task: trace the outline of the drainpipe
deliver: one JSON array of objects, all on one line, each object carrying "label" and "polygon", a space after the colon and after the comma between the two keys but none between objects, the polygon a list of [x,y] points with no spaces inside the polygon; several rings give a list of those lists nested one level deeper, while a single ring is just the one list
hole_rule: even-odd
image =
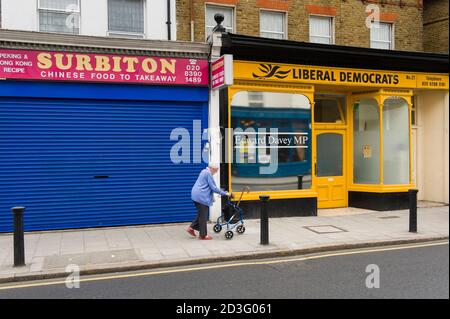
[{"label": "drainpipe", "polygon": [[167,23],[167,28],[168,40],[171,40],[171,7],[171,0],[167,0],[167,20],[166,25]]},{"label": "drainpipe", "polygon": [[194,42],[195,38],[194,37],[194,17],[193,19],[194,13],[194,5],[193,0],[191,0],[189,1],[190,5],[190,24],[191,38],[191,42]]}]

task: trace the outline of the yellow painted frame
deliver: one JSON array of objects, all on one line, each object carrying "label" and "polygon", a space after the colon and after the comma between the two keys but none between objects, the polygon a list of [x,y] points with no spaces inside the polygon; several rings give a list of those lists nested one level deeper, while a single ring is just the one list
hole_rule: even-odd
[{"label": "yellow painted frame", "polygon": [[[411,82],[406,86],[400,84],[389,88],[385,87],[365,85],[353,85],[360,90],[362,86],[368,86],[366,91],[352,92],[352,85],[344,85],[345,89],[339,92],[346,95],[345,115],[343,115],[344,123],[315,123],[314,112],[315,100],[314,96],[316,85],[334,85],[338,89],[339,83],[329,83],[318,81],[295,81],[289,78],[282,80],[272,78],[256,79],[251,75],[260,62],[248,61],[235,61],[239,67],[235,76],[233,86],[228,87],[228,128],[231,124],[231,101],[236,93],[244,91],[280,92],[305,95],[311,103],[311,134],[312,138],[311,145],[312,149],[311,156],[311,188],[306,190],[286,190],[262,192],[261,191],[244,194],[242,200],[258,200],[260,195],[270,195],[272,199],[304,198],[317,197],[317,178],[314,171],[314,167],[317,161],[315,151],[316,147],[315,142],[316,130],[346,129],[346,160],[345,169],[347,177],[346,185],[347,191],[359,191],[380,193],[405,192],[415,187],[412,180],[412,124],[411,126],[413,88],[423,87],[428,73],[393,72]],[[383,185],[383,146],[382,109],[385,100],[393,96],[403,97],[409,105],[409,132],[410,140],[409,157],[410,183],[403,185]],[[363,97],[374,98],[378,104],[380,117],[380,184],[353,184],[353,108],[354,102]],[[232,182],[231,169],[232,155],[229,151],[228,158],[228,166],[229,190],[232,191]],[[311,69],[325,69],[322,67],[276,64],[287,67],[305,67]],[[443,89],[448,88],[448,75],[437,74],[442,77]],[[229,143],[228,148],[232,149],[232,138],[228,136]],[[366,72],[385,72],[373,70],[360,70]],[[338,71],[348,69],[331,68]]]},{"label": "yellow painted frame", "polygon": [[[231,127],[231,102],[235,94],[242,91],[249,91],[272,92],[281,93],[302,94],[307,97],[311,105],[311,149],[315,150],[314,129],[314,85],[297,84],[289,85],[279,83],[275,81],[235,81],[234,85],[228,88],[228,127]],[[317,197],[316,184],[316,177],[313,170],[315,163],[315,157],[312,151],[311,154],[311,189],[297,190],[259,191],[244,193],[242,199],[243,201],[250,200],[259,200],[259,195],[269,195],[273,199],[306,198]],[[232,173],[231,175],[232,152],[228,152],[228,183],[229,191],[232,192]],[[232,149],[232,136],[228,135],[228,149]],[[231,134],[230,130],[227,134]]]},{"label": "yellow painted frame", "polygon": [[[319,122],[315,122],[314,124],[316,129],[347,129],[348,122],[343,111],[346,106],[342,105],[341,106],[341,102],[338,98],[330,97],[318,97],[320,98],[316,98],[316,100],[334,100],[337,102],[338,108],[341,118],[343,121],[343,123],[339,123]],[[348,98],[348,94],[342,94],[346,96],[346,102]],[[313,108],[313,112],[315,111]]]},{"label": "yellow painted frame", "polygon": [[[348,165],[347,165],[349,153],[348,148],[348,132],[346,127],[341,126],[340,128],[321,128],[316,130],[313,138],[316,143],[317,136],[321,134],[325,134],[329,133],[340,134],[342,135],[344,140],[342,145],[343,149],[343,158],[342,175],[344,182],[344,204],[343,208],[348,206]],[[331,206],[325,206],[319,207],[321,206],[318,200],[318,208],[332,208],[336,206],[329,207]],[[314,152],[315,158],[315,162],[317,162],[316,152]],[[317,190],[318,186],[319,181],[317,181],[316,188]],[[321,178],[316,176],[316,180],[317,179]],[[319,191],[318,193],[318,199],[319,199]]]},{"label": "yellow painted frame", "polygon": [[[349,168],[348,173],[348,191],[357,191],[382,193],[399,192],[405,192],[412,188],[416,188],[412,180],[412,127],[411,123],[412,109],[412,101],[413,91],[408,89],[381,89],[357,93],[352,95],[351,99],[348,100],[347,111],[348,127],[349,131],[348,146],[349,153],[348,156],[348,162]],[[355,184],[353,181],[353,110],[354,103],[362,98],[372,98],[377,102],[379,111],[380,153],[380,184]],[[383,106],[385,100],[393,96],[400,97],[404,99],[408,103],[409,115],[408,121],[409,133],[409,184],[389,185],[384,185],[383,148]]]},{"label": "yellow painted frame", "polygon": [[[341,105],[341,101],[337,98],[333,97],[320,97],[315,100],[334,100],[337,102],[340,115],[344,123],[339,123],[315,122],[314,129],[315,127],[315,132],[313,138],[316,143],[317,134],[324,133],[343,133],[344,138],[343,153],[343,175],[345,179],[344,188],[345,196],[345,207],[348,206],[348,184],[349,186],[348,174],[350,167],[348,166],[349,150],[349,146],[348,141],[349,137],[348,128],[349,122],[348,117],[346,117],[343,111],[347,106],[349,98],[349,94],[342,94],[346,96],[345,97],[346,105]],[[313,153],[314,159],[314,163],[317,163],[317,156],[315,148]],[[316,182],[315,187],[317,194],[319,200],[318,182]],[[320,205],[318,200],[318,209]],[[316,180],[320,177],[316,176]],[[327,206],[322,208],[328,208]]]}]

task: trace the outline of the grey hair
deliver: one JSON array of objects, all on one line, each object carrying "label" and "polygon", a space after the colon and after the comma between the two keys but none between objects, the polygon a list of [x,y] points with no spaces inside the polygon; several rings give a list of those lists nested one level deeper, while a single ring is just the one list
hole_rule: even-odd
[{"label": "grey hair", "polygon": [[219,165],[216,163],[209,163],[208,167],[211,168],[215,169],[219,169]]}]

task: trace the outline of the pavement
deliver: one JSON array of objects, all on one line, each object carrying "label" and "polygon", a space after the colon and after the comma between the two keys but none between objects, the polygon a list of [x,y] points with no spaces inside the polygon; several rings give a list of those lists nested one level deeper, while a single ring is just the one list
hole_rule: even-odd
[{"label": "pavement", "polygon": [[81,275],[107,273],[235,260],[252,259],[305,254],[317,252],[438,240],[449,239],[449,206],[423,205],[418,207],[418,233],[409,233],[409,210],[379,212],[350,208],[330,210],[319,210],[319,217],[309,217],[272,218],[269,222],[269,245],[260,245],[260,221],[256,219],[245,220],[246,230],[244,234],[235,233],[233,239],[227,240],[224,236],[224,230],[217,234],[212,231],[213,223],[208,223],[208,230],[213,239],[206,241],[190,236],[185,230],[189,223],[121,227],[25,233],[25,266],[13,268],[13,234],[0,234],[0,283],[65,277],[78,267]]}]

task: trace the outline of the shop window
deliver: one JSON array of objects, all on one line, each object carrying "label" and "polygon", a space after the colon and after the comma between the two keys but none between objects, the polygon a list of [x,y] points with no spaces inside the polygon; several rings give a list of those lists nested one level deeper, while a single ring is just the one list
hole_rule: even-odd
[{"label": "shop window", "polygon": [[383,107],[383,180],[384,184],[409,184],[410,173],[409,158],[409,110],[408,103],[402,98],[392,97],[385,100]]},{"label": "shop window", "polygon": [[264,106],[263,96],[263,92],[258,92],[254,91],[256,92],[248,92],[248,102],[249,106],[256,107],[260,107]]},{"label": "shop window", "polygon": [[417,121],[418,114],[417,111],[417,96],[413,96],[412,100],[411,113],[411,125],[416,126],[418,122]]},{"label": "shop window", "polygon": [[136,38],[144,38],[144,0],[108,0],[108,35],[110,36]]},{"label": "shop window", "polygon": [[206,28],[205,39],[211,34],[213,29],[217,24],[214,19],[214,14],[220,13],[224,15],[224,20],[221,25],[226,29],[226,32],[233,32],[234,18],[234,8],[230,7],[218,6],[207,5],[205,12],[205,24]]},{"label": "shop window", "polygon": [[44,32],[66,33],[71,34],[79,34],[80,28],[80,9],[79,0],[38,0],[39,26],[39,31]]},{"label": "shop window", "polygon": [[386,49],[390,50],[394,49],[393,42],[393,24],[380,22],[378,24],[372,23],[370,30],[370,47],[378,49]]},{"label": "shop window", "polygon": [[314,16],[310,16],[309,22],[309,26],[310,42],[314,43],[333,44],[334,40],[333,31],[333,17]]},{"label": "shop window", "polygon": [[353,111],[353,178],[355,184],[376,184],[380,183],[380,120],[378,104],[375,99],[362,99],[358,102],[354,104]]},{"label": "shop window", "polygon": [[337,124],[344,123],[344,112],[343,107],[344,103],[345,103],[343,99],[321,99],[316,97],[314,107],[314,121],[317,123],[335,123]]},{"label": "shop window", "polygon": [[262,37],[278,39],[285,39],[285,31],[286,27],[285,18],[285,13],[279,12],[265,11],[261,11],[260,16],[260,36]]},{"label": "shop window", "polygon": [[[231,104],[231,126],[233,130],[232,171],[232,191],[239,191],[248,186],[255,191],[290,190],[311,188],[311,106],[308,98],[300,94],[264,92],[258,92],[241,91],[234,95]],[[251,102],[255,95],[263,95],[257,104]]]}]

